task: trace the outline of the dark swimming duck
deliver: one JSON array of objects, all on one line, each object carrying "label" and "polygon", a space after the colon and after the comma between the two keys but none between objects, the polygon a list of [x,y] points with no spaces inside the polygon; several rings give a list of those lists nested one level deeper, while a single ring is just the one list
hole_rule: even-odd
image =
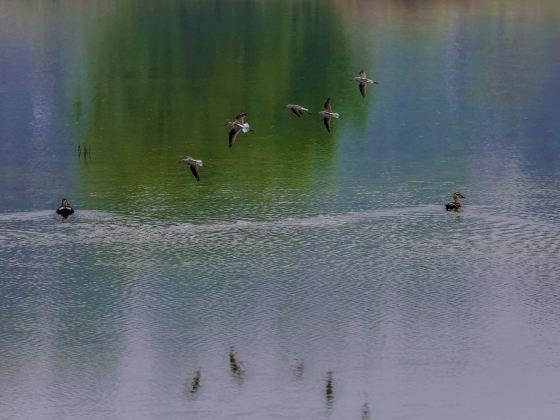
[{"label": "dark swimming duck", "polygon": [[61,215],[64,219],[68,218],[68,216],[74,213],[74,210],[70,205],[67,199],[62,199],[61,205],[56,211],[57,214]]},{"label": "dark swimming duck", "polygon": [[465,197],[459,192],[455,192],[453,196],[454,201],[452,202],[448,202],[446,205],[446,210],[449,211],[453,210],[456,211],[460,209],[461,208],[461,204],[460,200]]}]

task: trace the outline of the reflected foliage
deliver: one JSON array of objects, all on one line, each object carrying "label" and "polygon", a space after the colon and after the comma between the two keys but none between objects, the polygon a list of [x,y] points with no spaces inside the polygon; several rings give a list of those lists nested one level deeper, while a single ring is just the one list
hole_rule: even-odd
[{"label": "reflected foliage", "polygon": [[[90,23],[87,30],[86,45],[87,56],[82,72],[73,83],[74,101],[72,114],[81,139],[92,151],[95,163],[81,173],[83,188],[99,191],[112,191],[116,184],[139,192],[127,196],[126,205],[141,205],[150,191],[165,196],[168,207],[185,202],[185,195],[175,192],[181,189],[204,200],[211,194],[232,189],[242,195],[273,191],[278,186],[297,187],[314,180],[313,169],[331,159],[337,135],[324,136],[319,117],[295,123],[284,107],[294,99],[317,109],[322,102],[326,91],[338,84],[339,64],[346,60],[343,30],[335,11],[317,1],[307,2],[252,1],[222,2],[143,1],[122,3]],[[206,190],[202,193],[189,185],[185,188],[186,175],[177,162],[179,156],[186,153],[200,157],[208,166],[205,176]],[[224,124],[239,112],[246,112],[255,132],[241,138],[233,151],[227,148],[228,127]],[[240,190],[248,184],[252,192]]]}]

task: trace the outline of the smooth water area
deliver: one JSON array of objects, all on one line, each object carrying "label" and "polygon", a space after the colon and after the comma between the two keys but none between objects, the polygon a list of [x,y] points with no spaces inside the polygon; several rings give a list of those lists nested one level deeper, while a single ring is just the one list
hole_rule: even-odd
[{"label": "smooth water area", "polygon": [[[277,0],[177,1],[8,1],[0,3],[0,399],[0,419],[367,419],[362,406],[369,406],[369,419],[557,419],[560,411],[560,218],[556,208],[560,187],[559,89],[560,85],[560,6],[554,1]],[[227,121],[244,111],[254,131],[242,134],[229,149]],[[317,113],[328,96],[341,116],[327,133]],[[369,86],[365,100],[352,79],[362,67],[381,84]],[[179,159],[186,154],[204,160],[198,183]],[[444,205],[457,190],[466,197],[460,213],[445,212]],[[65,196],[77,212],[64,222],[53,212]],[[284,107],[290,102],[309,107],[313,113],[298,119]],[[232,372],[228,355],[233,348],[244,373]],[[195,371],[200,370],[200,387],[191,393]],[[332,378],[332,394],[326,391],[329,374]]]}]

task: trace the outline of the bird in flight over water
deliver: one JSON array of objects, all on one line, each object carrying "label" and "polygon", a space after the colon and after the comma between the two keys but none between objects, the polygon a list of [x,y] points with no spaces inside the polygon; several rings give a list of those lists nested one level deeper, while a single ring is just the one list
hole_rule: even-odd
[{"label": "bird in flight over water", "polygon": [[288,104],[287,107],[291,112],[299,118],[300,117],[306,112],[309,113],[309,111],[308,109],[296,104]]},{"label": "bird in flight over water", "polygon": [[366,90],[367,84],[379,84],[379,82],[367,78],[366,72],[362,69],[354,79],[355,80],[359,82],[359,91],[362,97],[365,98],[366,94]]},{"label": "bird in flight over water", "polygon": [[229,147],[232,147],[240,131],[241,132],[246,133],[250,131],[250,125],[245,122],[246,113],[241,113],[236,116],[234,121],[228,123],[232,127],[229,133]]},{"label": "bird in flight over water", "polygon": [[193,174],[197,181],[200,181],[200,179],[197,168],[203,166],[203,164],[202,160],[198,160],[193,158],[189,156],[185,156],[187,157],[182,158],[181,162],[182,162],[188,166]]},{"label": "bird in flight over water", "polygon": [[323,121],[326,128],[329,133],[331,132],[331,118],[339,118],[339,113],[332,112],[331,102],[329,97],[324,104],[323,106],[324,110],[319,112],[319,114],[323,117]]}]

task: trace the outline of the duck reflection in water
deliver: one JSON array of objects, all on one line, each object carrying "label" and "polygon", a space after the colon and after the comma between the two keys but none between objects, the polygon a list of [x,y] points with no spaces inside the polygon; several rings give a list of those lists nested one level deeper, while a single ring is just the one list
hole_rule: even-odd
[{"label": "duck reflection in water", "polygon": [[295,378],[299,380],[300,379],[303,377],[304,371],[304,363],[303,359],[296,359],[294,365],[294,374]]},{"label": "duck reflection in water", "polygon": [[369,407],[367,401],[362,407],[361,416],[361,420],[370,420],[370,412]]}]

